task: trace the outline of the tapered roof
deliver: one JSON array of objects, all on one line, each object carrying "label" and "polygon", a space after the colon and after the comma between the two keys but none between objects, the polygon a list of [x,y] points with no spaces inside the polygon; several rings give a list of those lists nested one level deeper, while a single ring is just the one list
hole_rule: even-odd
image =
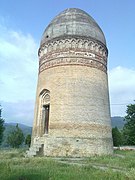
[{"label": "tapered roof", "polygon": [[66,36],[80,36],[92,38],[99,41],[105,45],[106,45],[106,42],[105,37],[101,29],[94,19],[87,13],[84,11],[80,9],[74,8],[70,8],[65,10],[56,16],[51,22],[45,30],[42,37],[41,41],[41,45],[45,43],[49,40],[51,40],[55,38]]}]

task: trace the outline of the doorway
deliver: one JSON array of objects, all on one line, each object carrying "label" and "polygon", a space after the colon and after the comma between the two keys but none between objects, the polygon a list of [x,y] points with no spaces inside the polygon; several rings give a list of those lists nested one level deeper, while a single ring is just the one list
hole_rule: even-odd
[{"label": "doorway", "polygon": [[49,122],[49,113],[50,105],[49,104],[47,105],[43,105],[43,110],[44,108],[43,112],[43,116],[44,126],[44,133],[47,134],[48,134]]}]

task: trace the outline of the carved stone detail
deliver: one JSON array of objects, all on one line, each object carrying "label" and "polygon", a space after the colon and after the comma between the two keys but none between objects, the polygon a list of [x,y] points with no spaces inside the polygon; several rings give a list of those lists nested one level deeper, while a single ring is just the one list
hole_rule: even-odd
[{"label": "carved stone detail", "polygon": [[81,65],[90,67],[97,68],[105,72],[106,72],[107,68],[107,60],[108,52],[106,46],[101,43],[90,39],[74,38],[67,38],[65,39],[55,40],[46,44],[42,45],[39,50],[39,73],[45,70],[46,69],[62,65],[62,66],[69,65]]},{"label": "carved stone detail", "polygon": [[43,110],[44,110],[43,106],[46,105],[50,104],[50,91],[46,89],[44,89],[40,92],[39,97],[39,102],[38,115],[38,119],[37,123],[38,121],[37,125],[43,127]]},{"label": "carved stone detail", "polygon": [[43,89],[41,93],[40,92],[41,104],[41,108],[44,104],[45,105],[50,103],[50,94],[49,90]]}]

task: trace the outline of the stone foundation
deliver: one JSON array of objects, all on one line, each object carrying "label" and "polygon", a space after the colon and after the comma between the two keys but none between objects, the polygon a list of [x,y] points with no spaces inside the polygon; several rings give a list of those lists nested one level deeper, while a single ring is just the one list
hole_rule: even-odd
[{"label": "stone foundation", "polygon": [[112,154],[113,152],[113,147],[109,145],[112,144],[112,139],[110,138],[103,138],[105,139],[99,138],[83,138],[77,137],[79,138],[69,137],[71,138],[63,137],[45,137],[44,146],[44,156],[48,156],[65,157],[88,157],[92,155],[97,155]]}]

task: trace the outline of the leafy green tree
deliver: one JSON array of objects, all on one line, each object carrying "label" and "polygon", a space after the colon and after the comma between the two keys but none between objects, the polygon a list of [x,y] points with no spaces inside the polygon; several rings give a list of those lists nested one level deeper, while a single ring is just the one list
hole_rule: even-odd
[{"label": "leafy green tree", "polygon": [[29,146],[27,147],[30,147],[31,141],[31,136],[32,135],[28,134],[25,139],[25,144]]},{"label": "leafy green tree", "polygon": [[19,148],[20,144],[21,146],[24,141],[24,135],[22,131],[18,126],[18,124],[17,124],[14,130],[8,135],[7,140],[7,144],[14,148]]},{"label": "leafy green tree", "polygon": [[113,144],[114,146],[118,146],[122,145],[122,134],[117,127],[113,128],[112,130]]},{"label": "leafy green tree", "polygon": [[3,133],[5,129],[4,124],[4,118],[3,120],[1,113],[2,115],[2,109],[0,104],[0,145],[2,143]]},{"label": "leafy green tree", "polygon": [[127,110],[126,111],[127,115],[125,116],[125,120],[126,122],[123,129],[124,143],[124,144],[129,145],[135,145],[135,104],[131,104],[127,106]]}]

